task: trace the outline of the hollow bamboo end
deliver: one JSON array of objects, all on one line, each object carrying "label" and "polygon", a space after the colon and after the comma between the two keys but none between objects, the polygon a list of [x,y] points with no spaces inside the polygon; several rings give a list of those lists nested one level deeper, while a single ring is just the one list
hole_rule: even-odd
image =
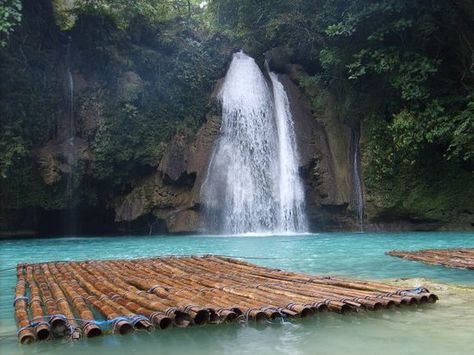
[{"label": "hollow bamboo end", "polygon": [[346,304],[342,305],[339,311],[339,313],[343,314],[346,313],[347,313],[352,311],[352,307]]},{"label": "hollow bamboo end", "polygon": [[437,296],[434,294],[430,294],[428,297],[428,303],[434,303],[439,299],[438,296]]},{"label": "hollow bamboo end", "polygon": [[209,322],[213,324],[217,324],[221,322],[221,319],[217,313],[213,310],[211,310],[209,316]]},{"label": "hollow bamboo end", "polygon": [[420,304],[427,303],[429,299],[429,297],[425,295],[424,295],[420,297],[419,302]]},{"label": "hollow bamboo end", "polygon": [[242,315],[243,313],[243,312],[240,308],[236,307],[232,307],[234,308],[231,308],[231,312],[232,311],[238,316]]},{"label": "hollow bamboo end", "polygon": [[67,331],[67,325],[65,320],[61,317],[52,317],[50,321],[51,330],[54,335],[60,337],[66,335]]},{"label": "hollow bamboo end", "polygon": [[277,319],[282,318],[282,314],[278,311],[272,311],[269,316],[270,319],[273,320]]},{"label": "hollow bamboo end", "polygon": [[304,307],[301,312],[300,315],[303,318],[308,317],[314,314],[314,313],[312,309],[308,307]]},{"label": "hollow bamboo end", "polygon": [[380,302],[375,302],[371,307],[371,309],[375,311],[383,309],[383,304]]},{"label": "hollow bamboo end", "polygon": [[130,334],[134,332],[134,328],[132,324],[126,321],[120,321],[116,323],[115,328],[115,332],[119,334],[124,335]]},{"label": "hollow bamboo end", "polygon": [[19,339],[20,344],[25,345],[33,343],[36,339],[34,334],[33,333],[30,329],[26,329],[22,331],[21,331],[18,336],[18,341]]},{"label": "hollow bamboo end", "polygon": [[196,314],[193,320],[195,324],[200,325],[204,324],[210,321],[210,312],[207,310],[202,309],[204,310],[199,310]]},{"label": "hollow bamboo end", "polygon": [[192,321],[191,317],[187,314],[183,312],[176,311],[175,313],[174,322],[177,327],[186,327],[190,325]]},{"label": "hollow bamboo end", "polygon": [[267,320],[268,318],[268,316],[264,313],[266,312],[258,311],[254,316],[254,317],[257,322],[261,322]]},{"label": "hollow bamboo end", "polygon": [[171,318],[167,317],[165,317],[161,319],[158,325],[159,325],[159,328],[163,330],[168,328],[172,325],[172,321]]},{"label": "hollow bamboo end", "polygon": [[102,335],[102,330],[96,324],[92,323],[87,323],[84,327],[83,332],[84,330],[84,335],[89,338],[94,337],[96,337]]},{"label": "hollow bamboo end", "polygon": [[233,311],[229,311],[226,316],[225,315],[222,319],[223,322],[231,322],[237,319],[238,315],[234,312]]},{"label": "hollow bamboo end", "polygon": [[328,312],[329,310],[328,306],[326,304],[322,303],[320,304],[319,304],[315,306],[315,310],[319,312]]},{"label": "hollow bamboo end", "polygon": [[45,340],[49,338],[50,336],[50,328],[48,324],[47,323],[43,323],[39,325],[35,328],[35,330],[36,336],[38,340]]}]

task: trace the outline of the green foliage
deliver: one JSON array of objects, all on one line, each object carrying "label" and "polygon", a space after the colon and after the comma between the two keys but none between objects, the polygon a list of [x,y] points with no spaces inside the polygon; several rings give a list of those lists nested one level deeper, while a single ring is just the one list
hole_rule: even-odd
[{"label": "green foliage", "polygon": [[20,160],[27,155],[27,149],[21,133],[19,133],[19,127],[5,126],[1,141],[0,142],[0,176],[5,179],[8,177],[9,170],[14,166],[16,161]]},{"label": "green foliage", "polygon": [[201,12],[199,6],[200,2],[196,0],[137,0],[133,1],[125,0],[77,0],[70,2],[63,0],[53,0],[56,20],[62,30],[69,30],[73,28],[78,17],[82,15],[89,15],[102,17],[111,19],[118,29],[126,30],[133,22],[140,21],[147,25],[154,25],[160,23],[165,23],[175,19],[184,18],[189,19]]},{"label": "green foliage", "polygon": [[[176,131],[185,131],[191,135],[200,127],[208,110],[208,99],[216,79],[223,75],[225,61],[228,57],[214,41],[214,34],[207,32],[202,12],[195,1],[141,1],[132,3],[120,1],[90,1],[76,2],[77,7],[67,10],[74,18],[67,33],[70,38],[70,69],[77,80],[74,100],[76,137],[88,143],[86,153],[92,160],[78,160],[75,164],[72,185],[76,199],[73,203],[108,204],[116,194],[123,194],[130,190],[138,180],[156,170],[167,144]],[[65,171],[59,172],[59,179],[49,186],[42,180],[39,163],[41,150],[48,142],[59,146],[64,139],[63,124],[67,111],[66,72],[66,36],[57,29],[48,0],[31,0],[26,3],[23,22],[7,47],[0,50],[1,97],[0,146],[0,196],[2,207],[19,209],[37,206],[44,208],[65,208],[67,204]],[[57,165],[61,165],[64,158],[59,153]],[[152,6],[161,3],[167,9]]]},{"label": "green foliage", "polygon": [[21,0],[2,0],[0,4],[0,48],[6,46],[8,36],[13,32],[15,27],[21,22],[21,17],[22,4]]},{"label": "green foliage", "polygon": [[448,159],[453,160],[461,159],[465,161],[472,161],[474,158],[474,93],[472,93],[468,96],[465,109],[458,113],[452,120],[448,120],[439,128],[443,134],[449,135]]}]

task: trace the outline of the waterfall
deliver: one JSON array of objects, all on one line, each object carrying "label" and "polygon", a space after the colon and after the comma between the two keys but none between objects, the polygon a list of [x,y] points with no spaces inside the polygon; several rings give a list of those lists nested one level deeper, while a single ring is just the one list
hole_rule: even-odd
[{"label": "waterfall", "polygon": [[65,116],[63,153],[67,163],[68,169],[66,172],[66,189],[65,194],[67,206],[67,210],[64,222],[65,227],[64,230],[66,234],[75,234],[77,231],[77,213],[74,204],[74,176],[76,164],[75,128],[74,105],[74,82],[71,67],[71,37],[66,45],[65,70],[65,77],[66,81],[65,90],[65,104],[66,108],[65,112]]},{"label": "waterfall", "polygon": [[206,178],[201,189],[201,195],[207,217],[207,223],[213,231],[232,234],[251,232],[301,232],[306,230],[306,219],[304,215],[304,194],[297,172],[296,145],[287,96],[277,77],[273,74],[274,96],[263,74],[253,58],[240,52],[235,54],[218,95],[222,108],[222,120],[220,134],[213,151]]},{"label": "waterfall", "polygon": [[364,203],[362,185],[361,177],[360,172],[360,148],[359,144],[360,134],[353,129],[351,134],[352,146],[352,152],[353,160],[352,158],[353,178],[353,187],[354,205],[356,213],[357,221],[360,231],[364,230],[363,229]]},{"label": "waterfall", "polygon": [[74,112],[74,84],[70,62],[70,55],[71,39],[66,48],[66,79],[67,83],[66,88],[66,103],[67,111],[66,109],[65,140],[64,153],[70,169],[66,176],[66,194],[69,204],[72,205],[73,173],[75,162],[75,143],[74,139],[75,135]]},{"label": "waterfall", "polygon": [[279,226],[281,231],[291,231],[302,232],[307,230],[307,224],[305,210],[305,199],[303,186],[299,175],[297,146],[289,100],[284,88],[275,73],[270,72],[269,75],[272,81],[274,102],[274,112],[277,128],[278,135],[279,173],[278,185],[279,191]]}]

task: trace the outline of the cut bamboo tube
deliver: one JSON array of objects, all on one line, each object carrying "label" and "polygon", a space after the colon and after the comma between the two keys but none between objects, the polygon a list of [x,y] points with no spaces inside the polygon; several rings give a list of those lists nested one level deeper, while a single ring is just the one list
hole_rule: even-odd
[{"label": "cut bamboo tube", "polygon": [[[102,270],[96,270],[97,273],[89,272],[88,277],[90,282],[93,283],[96,288],[108,296],[113,301],[138,314],[142,314],[149,318],[151,321],[161,329],[167,328],[170,324],[170,320],[173,319],[178,326],[185,326],[189,325],[190,320],[186,314],[176,309],[170,308],[166,308],[166,312],[161,312],[163,305],[159,303],[151,302],[147,299],[143,297],[139,293],[134,293],[117,286],[115,282],[111,282],[103,276]],[[84,263],[78,263],[77,265],[86,271],[91,269]],[[113,280],[117,281],[119,279],[115,278]]]},{"label": "cut bamboo tube", "polygon": [[37,283],[39,287],[43,304],[45,306],[47,314],[49,315],[49,322],[52,332],[55,337],[60,337],[65,336],[69,328],[67,322],[64,315],[61,315],[47,282],[41,271],[40,266],[36,263],[33,270],[34,278]]},{"label": "cut bamboo tube", "polygon": [[30,344],[36,340],[35,336],[30,326],[30,321],[28,315],[28,310],[26,294],[25,295],[26,287],[26,282],[23,273],[24,265],[20,263],[17,267],[17,282],[15,292],[15,298],[14,303],[15,313],[17,324],[19,328],[18,335],[18,339],[21,344]]},{"label": "cut bamboo tube", "polygon": [[116,313],[106,302],[102,302],[93,295],[91,295],[81,287],[78,281],[74,279],[74,275],[69,273],[67,269],[61,264],[59,264],[58,269],[62,274],[62,275],[71,278],[70,284],[81,298],[90,304],[94,307],[107,319],[111,321],[116,320],[113,325],[113,331],[122,335],[131,334],[134,330],[133,324],[126,319],[120,319],[121,314]]},{"label": "cut bamboo tube", "polygon": [[[152,324],[147,320],[123,306],[109,299],[108,296],[101,292],[92,285],[86,278],[82,277],[80,269],[78,269],[76,264],[70,263],[66,266],[70,269],[69,274],[71,277],[75,277],[83,288],[89,293],[100,301],[104,303],[109,307],[116,313],[131,319],[135,319],[133,325],[136,329],[145,330],[151,330]],[[169,326],[169,324],[165,327]]]},{"label": "cut bamboo tube", "polygon": [[82,331],[79,327],[75,319],[75,316],[67,300],[65,295],[57,283],[50,271],[47,264],[41,264],[40,267],[45,279],[48,284],[52,294],[57,307],[60,311],[62,315],[66,317],[69,328],[70,336],[72,340],[76,340],[82,337]]},{"label": "cut bamboo tube", "polygon": [[[321,278],[312,278],[293,273],[276,271],[278,273],[272,273],[272,269],[265,271],[254,269],[256,270],[250,270],[253,276],[267,277],[275,280],[282,281],[298,282],[306,284],[324,284],[347,288],[352,288],[358,290],[362,290],[376,292],[380,293],[381,291],[386,292],[388,296],[402,292],[404,296],[412,297],[419,303],[436,301],[436,297],[427,293],[415,294],[398,289],[394,287],[379,283],[354,280],[336,279],[327,277]],[[227,258],[217,257],[210,257],[211,259],[222,263],[228,268],[235,268],[247,270],[250,268],[246,263],[232,259],[230,262]]]},{"label": "cut bamboo tube", "polygon": [[61,263],[49,263],[48,266],[54,278],[57,280],[60,287],[64,292],[75,309],[81,320],[83,333],[87,337],[96,337],[102,335],[102,331],[100,327],[95,323],[95,319],[93,314],[87,305],[85,301],[77,292],[71,284],[69,280],[63,277],[57,268],[57,264]]},{"label": "cut bamboo tube", "polygon": [[[192,320],[190,316],[184,311],[173,306],[170,302],[150,294],[124,282],[123,281],[116,272],[105,264],[103,264],[101,270],[97,272],[103,277],[102,280],[118,294],[115,297],[119,295],[125,298],[135,302],[156,312],[155,317],[168,317],[172,318],[176,325],[182,327],[188,326]],[[87,264],[83,266],[87,268]]]},{"label": "cut bamboo tube", "polygon": [[47,340],[50,336],[50,327],[49,323],[45,321],[44,317],[44,313],[42,307],[43,301],[41,297],[39,288],[36,283],[33,276],[33,266],[27,264],[26,269],[26,279],[29,287],[30,293],[30,306],[32,317],[33,317],[32,322],[35,324],[34,329],[36,336],[39,340]]},{"label": "cut bamboo tube", "polygon": [[[202,295],[207,299],[212,298],[221,304],[227,299],[229,299],[229,295],[225,295],[225,292],[212,288],[206,287],[206,282],[196,283],[192,278],[188,278],[184,275],[187,273],[181,273],[180,269],[171,267],[169,264],[167,267],[180,273],[180,280],[185,282],[185,285],[191,288],[188,292],[188,294],[193,294],[197,291],[203,293],[212,291],[219,294],[214,297],[208,294]],[[243,305],[249,308],[256,307],[255,302],[251,302],[252,299],[248,297],[244,297],[243,296],[237,299],[235,298],[226,303],[227,311],[230,311],[239,313],[243,313],[241,309]],[[248,317],[255,319],[262,319],[266,317],[274,319],[280,316],[280,312],[276,309],[278,308],[273,306],[271,307],[265,307],[264,311],[265,315],[261,314],[262,311],[258,309],[254,309],[250,312],[246,312]],[[158,274],[161,282],[166,281],[166,279],[163,279],[163,274]],[[239,302],[239,307],[235,307],[235,302]],[[147,272],[151,271],[147,268]]]},{"label": "cut bamboo tube", "polygon": [[[327,295],[313,295],[313,298],[311,300],[311,304],[307,304],[296,306],[292,303],[292,310],[297,312],[298,314],[301,312],[303,317],[312,314],[308,307],[314,308],[320,311],[327,309],[328,307],[335,311],[342,312],[346,312],[352,309],[349,304],[345,305],[337,300],[324,297]],[[247,274],[245,279],[241,278],[237,275],[233,275],[232,281],[240,281],[244,284],[248,284],[248,281],[253,281],[251,280],[258,282],[262,280],[248,275]],[[290,296],[290,292],[289,292],[279,290],[274,292],[276,294]],[[292,294],[291,297],[295,297],[300,300],[304,301],[308,301],[308,297],[303,299],[296,294]],[[231,271],[230,269],[227,275],[230,275]],[[263,287],[263,285],[258,285]],[[226,275],[224,272],[223,275]]]}]

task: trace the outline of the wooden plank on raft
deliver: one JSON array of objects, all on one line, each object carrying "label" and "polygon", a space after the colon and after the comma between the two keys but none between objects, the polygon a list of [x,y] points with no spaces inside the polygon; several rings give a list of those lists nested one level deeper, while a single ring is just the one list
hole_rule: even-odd
[{"label": "wooden plank on raft", "polygon": [[91,337],[107,333],[129,334],[135,330],[165,329],[171,326],[181,327],[223,322],[273,319],[283,317],[306,317],[322,311],[345,312],[363,310],[376,310],[396,306],[434,302],[438,297],[424,288],[404,290],[383,283],[330,277],[320,277],[262,267],[239,260],[225,257],[208,255],[200,257],[165,257],[119,260],[96,260],[61,262],[50,262],[35,264],[19,264],[17,268],[17,283],[14,306],[19,329],[18,334],[20,343],[30,343],[35,341],[66,336],[76,339],[82,336]]},{"label": "wooden plank on raft", "polygon": [[389,255],[394,256],[410,260],[423,262],[428,264],[441,265],[446,267],[467,269],[474,270],[474,248],[452,248],[448,249],[429,249],[414,251],[405,251],[393,250],[386,253]]}]

